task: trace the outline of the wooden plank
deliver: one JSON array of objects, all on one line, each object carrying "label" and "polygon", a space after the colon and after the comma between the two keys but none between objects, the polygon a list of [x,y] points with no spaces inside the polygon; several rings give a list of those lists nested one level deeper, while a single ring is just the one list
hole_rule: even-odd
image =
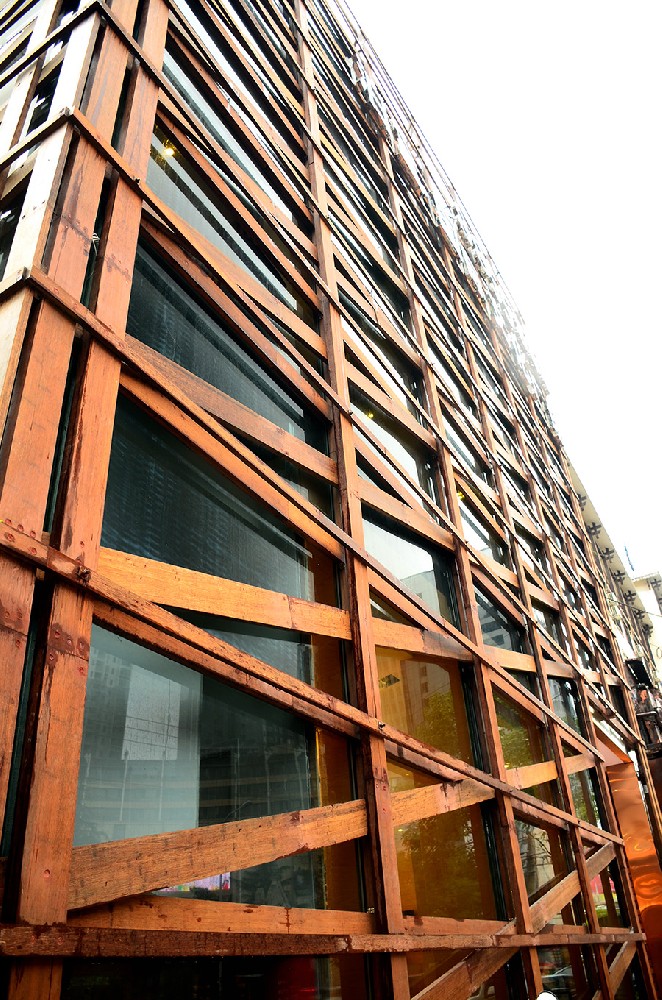
[{"label": "wooden plank", "polygon": [[219,874],[226,871],[232,872],[311,850],[363,837],[367,831],[365,802],[358,800],[351,802],[219,825],[74,848],[67,908],[75,909]]},{"label": "wooden plank", "polygon": [[539,763],[523,767],[507,769],[506,774],[509,783],[516,787],[523,789],[557,779],[557,767],[555,761],[546,761]]},{"label": "wooden plank", "polygon": [[503,948],[495,951],[476,952],[450,970],[415,996],[411,1000],[456,1000],[470,997],[516,953],[517,948]]},{"label": "wooden plank", "polygon": [[[437,983],[443,992],[422,992],[416,996],[428,1000],[446,997],[469,996],[526,942],[521,936],[467,935],[346,934],[338,935],[269,933],[265,934],[241,933],[219,934],[207,931],[144,930],[109,927],[67,925],[60,923],[41,927],[18,925],[0,925],[0,956],[20,957],[35,956],[85,959],[96,958],[159,958],[244,956],[254,958],[257,954],[267,956],[355,954],[406,954],[413,951],[479,949]],[[548,934],[531,939],[534,946],[547,947],[565,943],[558,935]],[[627,938],[640,940],[641,935],[622,934],[605,936],[603,944],[619,943]],[[458,988],[456,974],[464,968],[461,979],[462,986],[468,985],[469,993],[448,992],[450,987]],[[585,944],[596,944],[600,935],[588,935]],[[40,993],[39,1000],[48,994]]]},{"label": "wooden plank", "polygon": [[388,621],[384,619],[374,618],[373,623],[373,633],[376,645],[396,649],[400,649],[437,658],[459,660],[470,662],[474,659],[472,654],[453,639],[444,633]]},{"label": "wooden plank", "polygon": [[202,932],[242,934],[324,935],[371,934],[376,930],[374,915],[360,912],[297,908],[206,900],[173,898],[151,894],[70,913],[67,922],[68,926],[101,927],[146,930],[174,930],[187,931],[193,928]]},{"label": "wooden plank", "polygon": [[464,808],[494,798],[495,790],[477,781],[467,778],[452,784],[444,783],[417,788],[392,794],[392,811],[394,827],[418,821],[422,819]]},{"label": "wooden plank", "polygon": [[625,942],[619,950],[616,956],[613,960],[609,968],[609,975],[612,991],[615,996],[623,979],[637,950],[635,942]]},{"label": "wooden plank", "polygon": [[177,608],[182,608],[317,634],[350,638],[349,614],[339,609],[245,584],[107,548],[101,548],[98,563],[99,572],[122,587],[132,591],[148,601]]}]

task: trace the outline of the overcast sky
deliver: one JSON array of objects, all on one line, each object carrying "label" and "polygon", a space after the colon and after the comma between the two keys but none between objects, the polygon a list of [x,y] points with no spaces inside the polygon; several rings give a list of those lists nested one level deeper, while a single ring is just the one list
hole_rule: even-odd
[{"label": "overcast sky", "polygon": [[553,4],[525,0],[409,0],[350,0],[350,5],[445,168],[504,277],[526,321],[526,341],[550,390],[549,405],[567,450],[610,536],[621,552],[626,545],[637,574],[662,569],[662,468],[660,411],[662,371],[662,326],[658,305],[662,258],[662,146],[660,136],[662,5],[659,1],[559,0]]}]

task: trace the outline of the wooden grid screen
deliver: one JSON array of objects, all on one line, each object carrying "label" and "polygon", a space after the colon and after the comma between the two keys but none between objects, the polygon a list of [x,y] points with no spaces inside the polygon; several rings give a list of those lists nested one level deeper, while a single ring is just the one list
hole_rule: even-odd
[{"label": "wooden grid screen", "polygon": [[[605,590],[562,449],[540,395],[513,358],[490,292],[445,218],[440,218],[422,159],[414,168],[375,88],[358,41],[324,0],[90,0],[8,0],[0,14],[0,357],[1,368],[0,627],[1,981],[12,998],[118,995],[121,982],[154,997],[190,995],[235,996],[447,998],[536,996],[544,987],[563,996],[604,997],[655,995],[655,985],[606,769],[633,749],[644,781],[650,776]],[[660,841],[660,809],[653,795],[647,802],[654,836]]]}]

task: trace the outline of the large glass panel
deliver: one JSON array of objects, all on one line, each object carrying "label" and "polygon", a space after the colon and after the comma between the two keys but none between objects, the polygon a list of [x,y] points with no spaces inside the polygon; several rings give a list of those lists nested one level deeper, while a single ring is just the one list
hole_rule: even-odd
[{"label": "large glass panel", "polygon": [[[497,913],[493,889],[491,860],[488,851],[482,809],[478,804],[470,807],[400,825],[395,832],[398,869],[403,912],[410,915],[442,916],[457,919],[497,919]],[[389,780],[392,793],[423,787],[436,783],[435,779],[389,762]]]},{"label": "large glass panel", "polygon": [[390,454],[419,485],[436,504],[438,499],[434,477],[432,456],[423,445],[396,420],[387,413],[362,391],[353,386],[350,389],[351,403],[362,415],[375,436]]},{"label": "large glass panel", "polygon": [[524,652],[524,629],[510,618],[476,587],[475,593],[484,644],[509,649],[516,652]]},{"label": "large glass panel", "polygon": [[120,395],[117,408],[102,529],[102,545],[198,571],[324,603],[336,604],[334,562],[212,467],[204,458],[150,418],[136,405]]},{"label": "large glass panel", "polygon": [[601,794],[595,772],[593,768],[569,775],[569,780],[574,806],[578,817],[586,822],[599,827],[605,826],[601,801]]},{"label": "large glass panel", "polygon": [[509,566],[510,562],[507,544],[493,531],[487,526],[467,503],[462,492],[458,490],[458,498],[460,506],[460,513],[466,541],[477,551],[493,559],[504,566]]},{"label": "large glass panel", "polygon": [[[538,721],[522,708],[496,690],[494,696],[499,732],[506,768],[520,768],[550,760],[552,756],[544,729]],[[532,786],[527,789],[532,794],[552,804],[556,803],[558,784],[554,779],[545,783]]]},{"label": "large glass panel", "polygon": [[168,609],[211,635],[296,678],[321,689],[334,696],[342,699],[346,697],[344,670],[339,639],[328,636],[307,634],[289,629],[281,628],[182,609]]},{"label": "large glass panel", "polygon": [[167,268],[163,266],[146,247],[138,246],[127,323],[128,333],[293,435],[323,452],[327,451],[327,431],[323,422],[294,399],[251,355],[235,338],[228,327],[205,309]]},{"label": "large glass panel", "polygon": [[427,605],[459,628],[459,620],[453,573],[453,558],[415,535],[409,535],[395,524],[364,508],[363,517],[366,550],[385,566],[403,585],[412,591]]},{"label": "large glass panel", "polygon": [[246,272],[254,276],[263,286],[311,327],[316,327],[316,314],[310,302],[300,293],[289,279],[283,276],[246,239],[247,231],[244,225],[241,234],[231,221],[228,208],[224,206],[219,194],[193,163],[177,148],[171,137],[157,125],[154,132],[147,178],[149,186],[170,208]]},{"label": "large glass panel", "polygon": [[24,194],[0,209],[0,281],[4,276],[7,262],[11,248],[15,232],[20,216],[22,208]]},{"label": "large glass panel", "polygon": [[194,83],[190,71],[185,70],[180,61],[172,53],[169,46],[164,55],[163,71],[165,76],[173,85],[190,108],[217,142],[232,158],[258,185],[285,214],[292,218],[293,214],[266,178],[263,172],[238,142],[222,119],[217,113],[198,87]]},{"label": "large glass panel", "polygon": [[382,718],[391,725],[455,757],[474,764],[469,728],[467,721],[464,686],[458,664],[447,661],[443,664],[423,659],[402,650],[377,648],[377,658]]},{"label": "large glass panel", "polygon": [[616,862],[611,862],[611,864],[602,870],[591,882],[591,890],[597,913],[599,924],[604,927],[621,927],[627,925],[627,921],[622,918],[627,914],[622,895],[622,891],[619,872]]},{"label": "large glass panel", "polygon": [[353,799],[348,742],[344,738],[320,731],[302,719],[194,671],[136,643],[94,625],[86,697],[74,840],[76,844],[97,843],[277,814]]},{"label": "large glass panel", "polygon": [[559,831],[553,827],[543,828],[516,818],[515,824],[529,902],[534,901],[546,892],[554,880],[567,874],[568,868],[566,855]]},{"label": "large glass panel", "polygon": [[61,1000],[181,1000],[186,997],[201,1000],[329,1000],[367,1000],[366,968],[361,954],[338,957],[235,957],[188,959],[171,958],[141,959],[67,960],[64,964]]},{"label": "large glass panel", "polygon": [[548,678],[554,711],[558,716],[579,733],[583,735],[583,729],[580,719],[580,713],[575,682],[571,680],[553,677]]},{"label": "large glass panel", "polygon": [[538,948],[538,955],[544,990],[553,994],[556,1000],[592,1000],[596,987],[593,962],[589,950],[576,947],[557,946],[553,948]]}]

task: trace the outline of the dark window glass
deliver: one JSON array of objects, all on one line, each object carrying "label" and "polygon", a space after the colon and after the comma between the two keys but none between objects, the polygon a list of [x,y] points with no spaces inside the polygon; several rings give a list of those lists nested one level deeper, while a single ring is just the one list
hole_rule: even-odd
[{"label": "dark window glass", "polygon": [[599,827],[605,826],[600,791],[595,772],[593,768],[569,775],[569,780],[574,806],[578,817],[586,822]]},{"label": "dark window glass", "polygon": [[85,844],[143,836],[289,812],[353,799],[348,746],[344,738],[316,729],[306,721],[175,662],[156,652],[94,625],[86,697],[76,815],[75,844]]},{"label": "dark window glass", "polygon": [[39,83],[36,90],[28,111],[28,119],[29,123],[25,133],[26,135],[33,131],[43,124],[48,117],[52,102],[53,97],[59,76],[59,67]]},{"label": "dark window glass", "polygon": [[514,622],[478,589],[475,589],[479,618],[483,635],[484,644],[508,649],[518,652],[524,652],[524,631],[522,627]]},{"label": "dark window glass", "polygon": [[532,606],[535,618],[538,622],[557,643],[562,648],[566,649],[566,639],[565,632],[558,613],[544,605],[537,602],[532,602]]},{"label": "dark window glass", "polygon": [[334,503],[335,489],[327,482],[286,457],[248,440],[242,433],[236,435],[267,465],[290,485],[303,497],[315,506],[331,520],[335,520],[335,508]]},{"label": "dark window glass", "polygon": [[492,472],[483,460],[476,454],[467,441],[456,429],[450,421],[446,420],[446,430],[448,441],[461,460],[480,478],[491,487],[493,484],[493,479]]},{"label": "dark window glass", "polygon": [[403,388],[407,389],[421,405],[425,405],[421,373],[375,324],[356,307],[350,298],[341,292],[340,301],[364,335],[364,341],[359,337],[351,323],[343,319],[343,327],[346,334],[366,352],[381,373],[396,397],[419,419],[419,412]]},{"label": "dark window glass", "polygon": [[577,695],[577,689],[575,683],[571,680],[553,677],[548,678],[554,712],[572,728],[579,733],[583,734],[583,729],[580,719],[580,712]]},{"label": "dark window glass", "polygon": [[385,566],[403,585],[413,592],[427,605],[459,628],[459,621],[453,573],[454,558],[416,536],[408,534],[394,523],[371,513],[366,513],[365,508],[363,517],[366,549],[371,555]]},{"label": "dark window glass", "polygon": [[0,280],[4,275],[7,262],[11,248],[15,231],[20,217],[23,203],[23,194],[21,196],[8,205],[0,209]]},{"label": "dark window glass", "polygon": [[232,222],[219,194],[204,175],[176,146],[163,129],[157,126],[154,133],[147,179],[152,190],[176,213],[231,260],[252,276],[311,327],[316,325],[315,310],[289,279],[279,273],[264,254],[255,248],[260,242],[253,236],[249,236],[244,225],[241,233]]},{"label": "dark window glass", "polygon": [[211,466],[200,454],[186,447],[182,441],[146,415],[138,406],[119,396],[111,454],[101,544],[119,550],[298,597],[335,604],[334,570],[331,560]]},{"label": "dark window glass", "polygon": [[234,338],[227,326],[209,314],[177,279],[145,247],[138,247],[127,324],[128,333],[301,440],[324,452],[327,448],[327,433],[324,424],[295,400]]},{"label": "dark window glass", "polygon": [[69,960],[64,963],[62,1000],[181,1000],[186,997],[201,1000],[276,1000],[281,997],[296,1000],[367,1000],[366,969],[362,955],[339,957],[273,957],[178,959],[169,958],[129,960],[123,959],[92,961]]},{"label": "dark window glass", "polygon": [[377,648],[377,659],[382,719],[402,731],[455,757],[470,763],[474,762],[465,704],[465,690],[459,666],[449,661],[443,664],[423,659],[405,651],[382,648]]}]

